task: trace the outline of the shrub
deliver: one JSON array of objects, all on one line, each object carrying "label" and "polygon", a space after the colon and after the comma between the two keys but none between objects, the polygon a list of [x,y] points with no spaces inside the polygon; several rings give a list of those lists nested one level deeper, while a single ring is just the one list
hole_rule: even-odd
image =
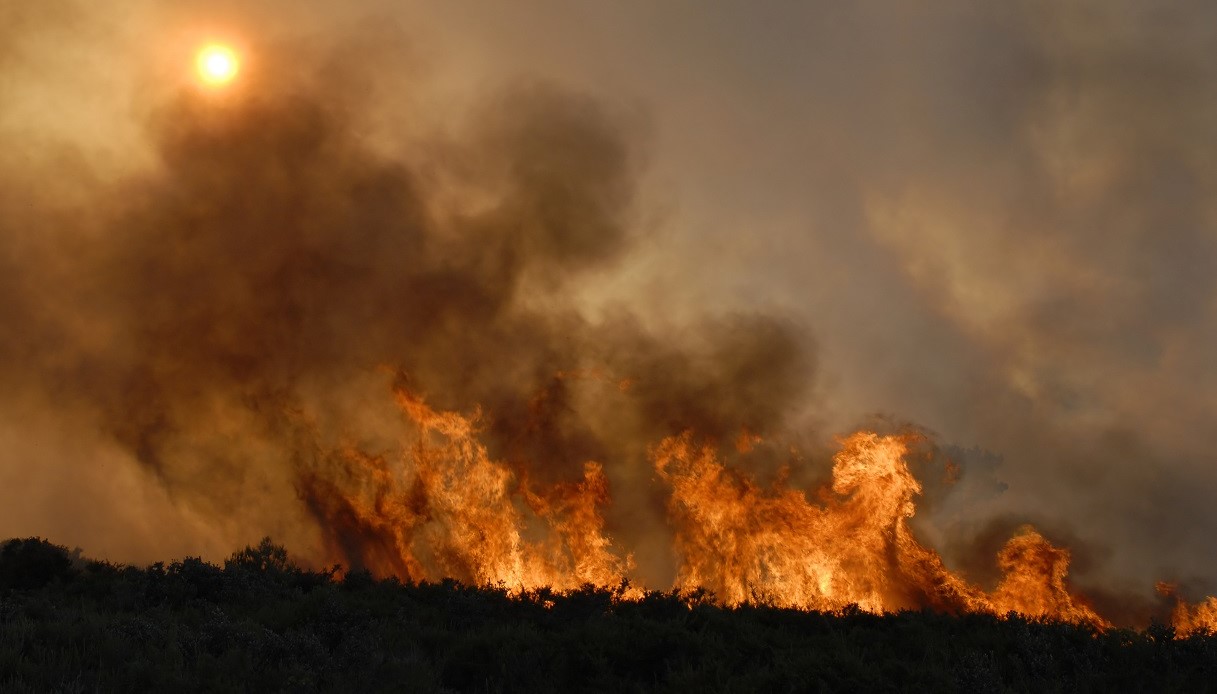
[{"label": "shrub", "polygon": [[5,542],[0,548],[0,589],[30,590],[44,587],[56,580],[67,581],[74,575],[71,556],[66,548],[52,544],[44,539],[36,538],[12,539]]}]

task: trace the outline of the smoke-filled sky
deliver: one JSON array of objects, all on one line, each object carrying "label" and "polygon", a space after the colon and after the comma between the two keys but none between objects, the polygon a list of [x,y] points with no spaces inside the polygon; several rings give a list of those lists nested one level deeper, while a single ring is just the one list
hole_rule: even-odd
[{"label": "smoke-filled sky", "polygon": [[[833,436],[860,426],[919,426],[961,471],[954,489],[933,493],[919,526],[952,564],[967,566],[1010,528],[1029,521],[1074,550],[1079,581],[1145,593],[1156,578],[1212,589],[1217,578],[1217,365],[1217,6],[1206,2],[609,2],[110,2],[0,0],[0,536],[42,535],[112,559],[140,561],[192,554],[219,556],[266,533],[306,548],[316,541],[317,503],[300,503],[299,472],[319,445],[387,446],[397,422],[389,387],[398,370],[437,407],[484,411],[492,453],[507,460],[542,460],[529,473],[564,481],[589,458],[604,461],[618,507],[608,526],[634,547],[640,572],[665,575],[663,546],[624,526],[663,507],[630,483],[650,473],[635,462],[657,438],[689,427],[725,441],[743,429],[806,451],[807,481],[821,477]],[[246,61],[231,94],[201,94],[191,74],[194,51],[217,36],[237,44]]]}]

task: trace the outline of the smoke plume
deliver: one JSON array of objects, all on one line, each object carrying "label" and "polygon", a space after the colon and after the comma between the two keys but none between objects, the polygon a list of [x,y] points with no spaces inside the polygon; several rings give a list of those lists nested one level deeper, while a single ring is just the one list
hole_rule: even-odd
[{"label": "smoke plume", "polygon": [[[662,528],[661,507],[646,492],[646,445],[687,429],[725,440],[774,432],[810,382],[811,361],[805,340],[787,322],[762,315],[713,316],[679,331],[653,333],[626,312],[591,323],[569,298],[572,285],[630,258],[638,154],[611,116],[589,98],[537,85],[516,86],[488,99],[462,133],[430,144],[460,166],[436,158],[425,142],[393,156],[378,150],[357,131],[358,96],[345,84],[273,71],[289,61],[263,46],[257,82],[226,98],[187,89],[159,105],[146,124],[156,163],[151,171],[89,190],[82,214],[40,209],[21,216],[22,201],[5,202],[5,238],[29,241],[3,256],[4,382],[9,392],[42,397],[133,457],[181,504],[250,533],[272,531],[302,541],[301,527],[341,535],[315,495],[335,464],[325,453],[346,446],[377,455],[394,451],[405,434],[392,400],[394,383],[439,409],[479,413],[489,455],[510,465],[521,479],[548,485],[580,479],[587,461],[605,464],[620,516],[648,518]],[[360,567],[366,560],[353,537],[341,536],[342,562]],[[22,216],[56,214],[58,223],[36,239]],[[334,76],[351,74],[341,55],[318,57]]]},{"label": "smoke plume", "polygon": [[[1202,3],[1013,3],[990,9],[946,0],[908,11],[881,4],[808,3],[782,8],[540,4],[525,12],[448,3],[410,8],[369,0],[338,9],[301,3],[123,3],[109,11],[71,0],[0,7],[0,525],[10,534],[44,534],[122,559],[223,552],[268,533],[311,558],[417,577],[451,574],[469,580],[517,574],[469,554],[487,527],[512,526],[508,551],[591,581],[625,570],[654,587],[699,576],[726,591],[735,579],[674,550],[718,552],[725,537],[781,555],[774,536],[739,528],[701,535],[673,521],[719,517],[673,490],[700,489],[730,506],[743,497],[790,527],[837,527],[816,514],[859,505],[832,496],[830,433],[866,426],[899,436],[918,483],[888,493],[872,539],[925,537],[970,584],[917,579],[940,569],[921,544],[904,544],[896,578],[867,584],[906,603],[1025,605],[1005,564],[1042,563],[1036,578],[1067,612],[1088,613],[1061,577],[1068,562],[1100,615],[1127,623],[1164,608],[1149,595],[1154,580],[1183,581],[1164,593],[1194,599],[1213,591],[1212,414],[1215,280],[1213,9]],[[204,93],[178,73],[207,32],[205,8],[246,41],[247,69],[229,94]],[[717,469],[725,462],[722,486],[702,488],[680,471]],[[450,503],[457,490],[480,500],[483,513],[470,515]],[[811,490],[811,507],[782,496],[792,488]],[[647,127],[624,103],[645,103]],[[766,562],[739,569],[765,578]],[[905,527],[910,500],[925,502]]]}]

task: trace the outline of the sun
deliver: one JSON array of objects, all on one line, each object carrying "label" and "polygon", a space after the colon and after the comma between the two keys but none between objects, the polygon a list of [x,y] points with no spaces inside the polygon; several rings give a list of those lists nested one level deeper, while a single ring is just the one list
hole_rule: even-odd
[{"label": "sun", "polygon": [[234,79],[240,68],[240,61],[238,55],[231,47],[221,44],[210,44],[201,49],[197,55],[196,64],[198,74],[201,80],[208,85],[219,86],[229,83]]}]

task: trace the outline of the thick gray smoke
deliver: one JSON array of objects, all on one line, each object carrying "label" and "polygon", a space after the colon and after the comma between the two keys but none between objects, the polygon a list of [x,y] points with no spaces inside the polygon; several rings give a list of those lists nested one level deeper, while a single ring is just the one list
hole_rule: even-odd
[{"label": "thick gray smoke", "polygon": [[[626,313],[593,323],[583,318],[570,298],[573,284],[629,258],[637,157],[613,120],[591,99],[533,85],[505,89],[455,138],[435,145],[463,171],[425,152],[386,156],[360,136],[353,110],[362,106],[347,84],[275,71],[292,63],[326,64],[344,78],[371,66],[341,64],[349,55],[313,57],[296,45],[290,59],[269,47],[253,47],[263,69],[231,95],[188,89],[159,105],[146,127],[156,160],[154,172],[85,190],[80,214],[62,214],[39,242],[4,254],[0,298],[5,326],[2,379],[8,393],[38,393],[66,412],[74,412],[150,471],[175,500],[210,517],[233,519],[249,533],[278,530],[298,538],[301,527],[333,532],[331,517],[306,518],[320,504],[302,479],[329,474],[314,451],[354,444],[374,454],[392,448],[402,429],[392,412],[391,373],[399,372],[432,407],[468,412],[480,407],[490,454],[545,485],[579,478],[588,459],[604,463],[616,488],[617,537],[639,545],[662,526],[662,505],[649,498],[646,446],[690,427],[703,436],[730,442],[743,431],[763,436],[780,427],[811,379],[805,341],[785,322],[759,315],[717,316],[681,331],[655,334]],[[0,212],[7,239],[29,237],[21,219],[57,213],[9,201]]]},{"label": "thick gray smoke", "polygon": [[[571,480],[588,458],[604,461],[615,488],[609,530],[664,524],[646,483],[645,446],[666,433],[689,426],[728,443],[745,430],[773,435],[795,418],[843,431],[876,412],[932,430],[940,442],[924,475],[929,506],[916,520],[950,563],[985,581],[996,539],[1027,521],[1076,550],[1079,581],[1148,595],[1156,578],[1212,593],[1217,391],[1217,206],[1217,12],[1211,2],[929,2],[905,9],[889,2],[524,4],[360,2],[123,3],[48,2],[0,4],[0,411],[0,525],[134,558],[230,549],[259,531],[307,546],[318,524],[295,494],[301,449],[339,445],[385,450],[398,443],[400,418],[386,393],[397,369],[437,408],[481,408],[492,453],[543,482]],[[251,60],[241,99],[211,102],[178,83],[210,20],[250,40]],[[667,544],[629,536],[643,569],[664,574]],[[774,435],[759,460],[776,468],[789,454]],[[650,123],[639,129],[620,105],[643,103]],[[559,86],[520,85],[521,73]]]}]

